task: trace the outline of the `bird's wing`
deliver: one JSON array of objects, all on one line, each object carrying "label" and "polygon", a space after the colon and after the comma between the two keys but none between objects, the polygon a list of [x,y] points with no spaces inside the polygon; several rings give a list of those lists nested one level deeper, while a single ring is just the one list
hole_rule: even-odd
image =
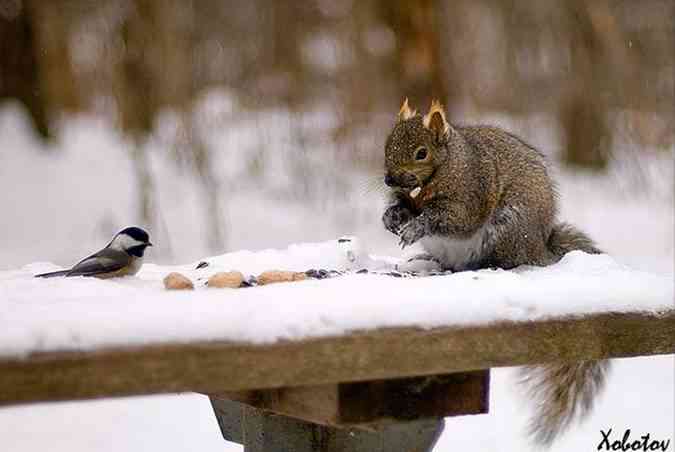
[{"label": "bird's wing", "polygon": [[75,265],[67,274],[67,276],[91,276],[104,273],[116,272],[129,264],[129,255],[123,251],[116,250],[109,248],[104,249],[84,259]]}]

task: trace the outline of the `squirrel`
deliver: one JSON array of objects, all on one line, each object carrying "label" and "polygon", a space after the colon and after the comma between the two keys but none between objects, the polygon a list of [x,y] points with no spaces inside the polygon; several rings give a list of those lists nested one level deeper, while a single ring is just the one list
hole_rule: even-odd
[{"label": "squirrel", "polygon": [[[385,228],[399,237],[402,248],[419,242],[426,253],[425,258],[435,260],[446,270],[459,271],[492,268],[511,269],[521,265],[545,266],[556,262],[569,251],[578,250],[593,254],[602,253],[589,237],[571,225],[557,220],[557,194],[543,154],[520,138],[497,127],[485,126],[455,126],[447,122],[443,105],[433,100],[429,112],[424,116],[411,109],[406,98],[399,112],[397,121],[385,144],[385,178],[390,204],[382,218]],[[582,418],[591,411],[596,397],[603,389],[609,369],[609,360],[569,363],[553,363],[523,368],[523,380],[538,407],[529,425],[534,442],[548,447],[577,417]]]}]

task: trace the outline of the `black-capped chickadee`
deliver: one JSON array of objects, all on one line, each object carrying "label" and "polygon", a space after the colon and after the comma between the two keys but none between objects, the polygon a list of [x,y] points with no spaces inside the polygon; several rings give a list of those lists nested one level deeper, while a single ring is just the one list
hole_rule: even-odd
[{"label": "black-capped chickadee", "polygon": [[70,269],[36,275],[36,277],[81,276],[91,276],[99,278],[107,278],[134,275],[141,269],[145,250],[149,246],[153,246],[150,242],[148,233],[139,227],[128,227],[116,234],[109,244],[101,250],[79,262]]}]

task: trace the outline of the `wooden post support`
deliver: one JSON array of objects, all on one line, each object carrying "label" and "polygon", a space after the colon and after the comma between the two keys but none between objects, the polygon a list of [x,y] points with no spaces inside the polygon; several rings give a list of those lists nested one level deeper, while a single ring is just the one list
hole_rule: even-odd
[{"label": "wooden post support", "polygon": [[443,419],[431,419],[389,424],[370,431],[353,428],[342,429],[320,425],[281,415],[269,413],[240,403],[223,399],[212,398],[211,401],[223,435],[226,440],[243,444],[246,452],[428,452],[433,449],[444,427]]},{"label": "wooden post support", "polygon": [[224,399],[242,403],[247,406],[313,423],[340,428],[356,427],[371,428],[398,421],[408,421],[487,413],[489,409],[489,369],[472,372],[360,382],[278,388],[213,394],[209,394],[212,399]]}]

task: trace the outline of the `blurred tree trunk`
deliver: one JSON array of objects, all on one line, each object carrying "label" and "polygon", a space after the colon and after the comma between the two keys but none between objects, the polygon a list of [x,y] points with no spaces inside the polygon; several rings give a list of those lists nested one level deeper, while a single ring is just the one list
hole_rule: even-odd
[{"label": "blurred tree trunk", "polygon": [[225,229],[223,225],[225,213],[222,207],[224,202],[221,195],[221,185],[216,174],[218,170],[214,165],[212,152],[200,134],[201,133],[194,121],[194,111],[189,109],[183,111],[181,115],[181,124],[185,141],[184,148],[188,153],[192,165],[192,169],[196,175],[203,191],[205,203],[204,208],[204,221],[207,232],[207,246],[211,252],[222,252],[226,245]]},{"label": "blurred tree trunk", "polygon": [[134,0],[130,11],[121,27],[121,36],[125,46],[118,64],[116,80],[116,95],[121,126],[134,142],[133,156],[138,188],[139,216],[145,224],[157,226],[159,214],[152,173],[149,163],[145,141],[154,128],[154,121],[162,108],[171,108],[179,113],[181,132],[181,142],[178,147],[183,155],[173,155],[177,161],[188,162],[204,192],[205,205],[204,218],[208,233],[207,244],[212,251],[221,251],[225,244],[224,230],[221,225],[222,216],[220,189],[212,163],[212,156],[193,119],[193,104],[198,88],[193,71],[196,42],[193,3],[184,1]]},{"label": "blurred tree trunk", "polygon": [[145,144],[146,139],[153,126],[153,121],[158,109],[157,97],[153,80],[155,75],[152,69],[149,45],[156,30],[157,10],[154,0],[135,0],[130,11],[121,26],[120,33],[124,47],[117,63],[114,81],[114,92],[118,107],[119,122],[122,129],[131,138],[138,197],[138,215],[142,223],[151,227],[155,226],[155,210],[154,187]]},{"label": "blurred tree trunk", "polygon": [[608,126],[608,107],[603,95],[608,83],[607,67],[603,63],[604,57],[601,39],[590,17],[589,4],[580,0],[570,0],[565,3],[570,23],[569,32],[571,36],[570,55],[570,79],[567,88],[563,90],[560,106],[560,119],[564,135],[563,160],[567,165],[601,170],[606,168],[609,160],[611,143],[611,132]]},{"label": "blurred tree trunk", "polygon": [[422,0],[414,2],[403,0],[379,0],[379,11],[385,23],[393,30],[396,37],[396,55],[394,72],[400,87],[401,97],[409,97],[412,105],[420,110],[427,108],[432,99],[438,99],[444,103],[448,102],[446,83],[442,65],[439,28],[443,22],[443,9],[437,0]]},{"label": "blurred tree trunk", "polygon": [[31,0],[26,3],[26,7],[33,22],[33,27],[35,31],[35,42],[37,50],[40,81],[44,91],[48,112],[53,113],[59,111],[76,112],[82,109],[81,101],[70,53],[70,25],[73,19],[74,13],[68,9],[68,2],[62,0],[58,1]]},{"label": "blurred tree trunk", "polygon": [[145,136],[151,132],[154,118],[158,110],[158,103],[155,76],[152,65],[152,51],[150,44],[156,33],[156,24],[158,11],[153,0],[134,0],[132,9],[122,24],[120,32],[123,45],[117,67],[115,82],[115,96],[117,101],[120,126],[124,131],[133,136]]},{"label": "blurred tree trunk", "polygon": [[367,64],[372,57],[365,48],[364,42],[366,34],[371,23],[368,19],[373,12],[373,2],[355,2],[348,14],[348,20],[339,20],[335,33],[339,40],[345,40],[345,47],[351,55],[339,55],[348,61],[346,67],[338,71],[336,79],[337,91],[345,94],[338,97],[336,107],[339,120],[337,126],[333,132],[333,140],[343,145],[353,138],[352,133],[367,122],[373,110],[383,99],[376,98],[381,94],[376,90],[372,88],[373,81],[382,76],[375,64]]},{"label": "blurred tree trunk", "polygon": [[0,14],[0,98],[15,98],[25,105],[31,117],[34,127],[38,134],[44,138],[49,138],[50,134],[46,104],[44,100],[44,93],[41,88],[37,58],[37,48],[34,26],[34,21],[30,16],[30,12],[25,8],[21,8],[21,2],[16,2],[13,14]]},{"label": "blurred tree trunk", "polygon": [[171,74],[165,74],[161,67],[157,79],[164,82],[162,92],[167,96],[163,102],[179,110],[186,141],[184,150],[189,153],[192,169],[203,191],[203,219],[207,233],[206,245],[211,252],[222,252],[226,245],[226,233],[224,223],[223,199],[221,195],[221,187],[217,174],[219,169],[214,164],[214,153],[202,135],[204,128],[195,123],[195,105],[198,91],[203,88],[197,80],[198,73],[194,68],[199,66],[195,56],[199,37],[198,11],[196,2],[181,0],[174,0],[172,7],[163,9],[162,29],[161,33],[163,44],[161,51],[162,61],[172,68]]},{"label": "blurred tree trunk", "polygon": [[560,119],[564,135],[563,160],[566,165],[601,170],[607,167],[610,154],[611,134],[607,124],[606,112],[604,106],[595,99],[588,93],[588,89],[579,89],[561,100]]},{"label": "blurred tree trunk", "polygon": [[271,40],[268,44],[272,46],[272,63],[270,69],[274,77],[277,77],[281,90],[276,94],[282,96],[282,101],[292,112],[300,109],[305,96],[308,94],[307,71],[301,57],[300,49],[305,31],[302,21],[302,2],[285,2],[273,1],[266,5],[265,9],[269,9],[268,23],[271,31]]}]

